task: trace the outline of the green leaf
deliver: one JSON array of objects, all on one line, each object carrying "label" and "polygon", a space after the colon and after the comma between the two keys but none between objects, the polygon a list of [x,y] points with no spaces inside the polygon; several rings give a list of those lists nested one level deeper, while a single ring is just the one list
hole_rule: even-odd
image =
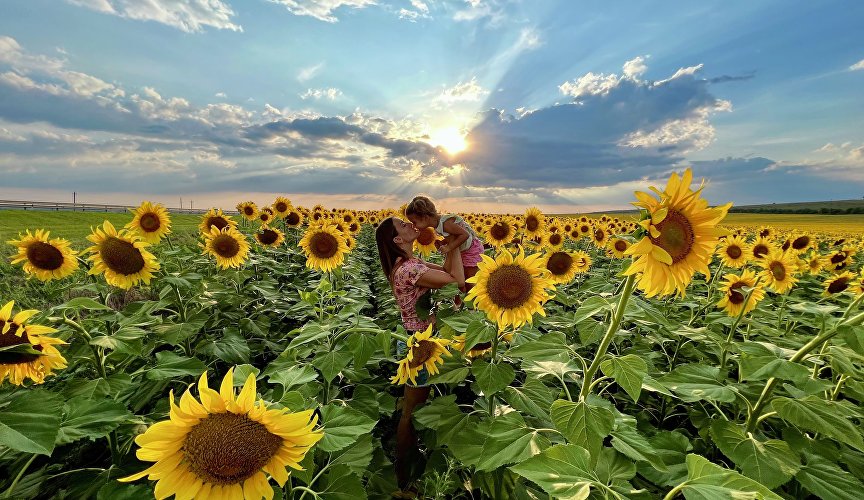
[{"label": "green leaf", "polygon": [[551,417],[548,410],[551,406],[557,391],[545,385],[542,381],[535,379],[529,379],[520,387],[507,386],[502,396],[509,404],[522,413],[536,417],[546,421],[551,421]]},{"label": "green leaf", "polygon": [[855,447],[859,450],[864,450],[864,440],[862,440],[861,431],[846,418],[853,416],[844,406],[832,401],[827,401],[815,396],[809,396],[802,399],[794,399],[782,397],[775,398],[771,404],[773,408],[783,420],[799,427],[824,434],[837,440]]},{"label": "green leaf", "polygon": [[257,380],[260,370],[249,364],[243,364],[235,366],[233,374],[233,380],[232,382],[235,387],[243,386],[251,373]]},{"label": "green leaf", "polygon": [[484,316],[480,311],[463,311],[448,317],[442,319],[442,323],[458,334],[462,334],[466,332],[470,324],[478,320],[482,320]]},{"label": "green leaf", "polygon": [[525,460],[549,446],[549,441],[533,429],[527,427],[521,415],[517,412],[512,412],[495,418],[484,420],[480,424],[470,425],[447,444],[455,456],[465,464],[476,466],[477,470],[486,471],[491,471],[504,465]]},{"label": "green leaf", "polygon": [[203,328],[206,322],[207,318],[202,315],[187,319],[184,323],[173,323],[158,325],[154,327],[154,331],[160,335],[160,339],[164,342],[173,345],[178,345],[187,339],[196,334]]},{"label": "green leaf", "polygon": [[358,368],[365,366],[368,361],[377,349],[377,343],[376,338],[362,333],[349,334],[348,343],[349,346],[354,358],[354,366]]},{"label": "green leaf", "polygon": [[592,464],[596,464],[605,437],[609,435],[614,427],[615,419],[614,414],[606,408],[590,405],[584,401],[574,402],[558,399],[551,406],[551,416],[556,428],[564,435],[571,444],[577,445],[588,450],[591,456]]},{"label": "green leaf", "polygon": [[350,408],[331,404],[321,408],[322,422],[324,429],[324,435],[317,447],[323,451],[332,452],[340,450],[356,442],[361,435],[369,433],[376,424],[377,420],[372,419],[360,412]]},{"label": "green leaf", "polygon": [[466,427],[471,421],[468,414],[461,411],[455,403],[456,398],[454,394],[435,398],[429,403],[416,410],[413,415],[416,422],[422,427],[437,430],[437,440],[443,444],[448,444],[454,439],[458,439]]},{"label": "green leaf", "polygon": [[350,468],[344,465],[338,465],[328,470],[322,481],[324,489],[318,492],[320,497],[325,500],[365,500],[368,496],[360,478],[356,475],[352,474]]},{"label": "green leaf", "polygon": [[329,335],[330,331],[321,326],[319,323],[309,322],[304,325],[301,328],[293,330],[290,334],[298,333],[291,341],[288,346],[288,348],[294,348],[319,339]]},{"label": "green leaf", "polygon": [[831,462],[821,457],[814,455],[807,455],[807,463],[795,476],[797,481],[813,494],[824,500],[857,500],[861,498],[864,485],[858,478]]},{"label": "green leaf", "polygon": [[92,400],[84,397],[77,397],[67,401],[64,405],[60,428],[56,441],[57,445],[68,444],[83,438],[97,439],[105,436],[121,424],[133,418],[133,416],[123,404],[107,399]]},{"label": "green leaf", "polygon": [[685,497],[689,500],[743,499],[748,498],[763,498],[771,500],[782,500],[782,498],[763,485],[736,472],[711,463],[703,457],[695,454],[688,454],[686,460],[688,472],[688,480],[684,482],[683,492]]},{"label": "green leaf", "polygon": [[484,320],[480,319],[471,322],[465,331],[465,343],[466,351],[479,343],[492,342],[497,332],[497,328],[493,325]]},{"label": "green leaf", "polygon": [[634,478],[636,474],[636,464],[612,448],[602,448],[599,459],[595,468],[595,472],[599,480],[608,485],[615,483],[625,482]]},{"label": "green leaf", "polygon": [[609,358],[603,361],[600,366],[601,369],[606,376],[611,376],[627,393],[634,401],[638,401],[641,391],[642,383],[647,372],[647,364],[643,359],[634,354],[629,354],[622,357]]},{"label": "green leaf", "polygon": [[557,332],[552,332],[541,336],[538,339],[529,341],[511,348],[507,353],[510,356],[522,358],[530,360],[547,361],[566,361],[570,358],[566,339],[563,333]]},{"label": "green leaf", "polygon": [[109,395],[111,389],[108,382],[105,379],[99,378],[94,380],[74,379],[69,380],[64,388],[62,393],[65,399],[69,399],[80,396],[90,399],[98,399]]},{"label": "green leaf", "polygon": [[786,483],[797,473],[801,466],[799,457],[784,441],[772,439],[760,441],[755,438],[752,433],[745,433],[745,429],[736,423],[722,420],[716,420],[711,424],[710,431],[713,439],[718,448],[740,468],[744,475],[759,482],[769,488],[774,489]]},{"label": "green leaf", "polygon": [[370,434],[364,434],[354,444],[340,451],[331,454],[331,464],[335,465],[342,464],[346,466],[355,474],[360,477],[364,476],[365,471],[372,459],[373,449],[372,442],[372,438]]},{"label": "green leaf", "polygon": [[68,301],[55,309],[93,310],[114,311],[111,308],[89,297],[76,297]]},{"label": "green leaf", "polygon": [[802,382],[810,376],[810,373],[806,366],[799,363],[794,363],[776,356],[753,356],[742,353],[739,363],[739,368],[741,372],[742,380],[767,380],[773,377],[783,380],[789,380],[798,383]]},{"label": "green leaf", "polygon": [[736,390],[732,387],[724,385],[722,381],[719,367],[714,367],[696,363],[680,365],[659,380],[677,395],[685,402],[693,402],[701,400],[707,400],[725,402],[734,402]]},{"label": "green leaf", "polygon": [[481,359],[477,359],[472,364],[471,371],[475,377],[477,385],[484,395],[492,395],[502,390],[510,384],[515,378],[515,372],[513,367],[509,364],[505,363],[493,364]]},{"label": "green leaf", "polygon": [[286,392],[293,387],[303,385],[313,381],[318,378],[318,373],[311,365],[295,365],[279,370],[271,371],[270,368],[277,361],[273,361],[265,371],[265,375],[269,372],[269,383],[282,385]]},{"label": "green leaf", "polygon": [[626,425],[620,425],[611,433],[612,437],[611,445],[615,449],[632,460],[647,462],[658,471],[665,473],[668,469],[662,458],[648,440],[638,432],[636,428]]},{"label": "green leaf", "polygon": [[579,307],[576,311],[575,315],[574,322],[578,324],[585,320],[594,316],[604,315],[612,310],[612,304],[608,299],[597,295],[592,295],[587,298]]},{"label": "green leaf", "polygon": [[246,341],[240,334],[236,328],[226,328],[221,339],[214,341],[209,347],[214,355],[223,361],[230,364],[243,364],[249,362],[251,351]]},{"label": "green leaf", "polygon": [[510,470],[535,483],[551,496],[556,498],[577,499],[587,499],[592,485],[598,481],[590,462],[590,455],[587,450],[579,446],[571,444],[560,444],[551,447],[540,453],[514,466],[509,467]]},{"label": "green leaf", "polygon": [[152,380],[161,380],[178,377],[191,376],[198,376],[206,370],[206,365],[200,360],[196,358],[188,358],[180,356],[170,351],[161,351],[156,354],[156,366],[146,371],[146,378]]},{"label": "green leaf", "polygon": [[321,371],[325,381],[329,383],[338,375],[340,371],[350,363],[353,357],[350,353],[339,351],[330,351],[332,352],[320,353],[313,359],[312,364]]},{"label": "green leaf", "polygon": [[17,451],[28,453],[51,455],[54,448],[60,425],[62,401],[59,395],[42,389],[35,389],[16,392],[5,400],[0,400],[0,445],[4,446]]}]

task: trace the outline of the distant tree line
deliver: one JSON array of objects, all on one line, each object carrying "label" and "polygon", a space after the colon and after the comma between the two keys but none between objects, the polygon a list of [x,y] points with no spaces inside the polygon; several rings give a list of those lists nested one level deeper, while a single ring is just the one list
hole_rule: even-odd
[{"label": "distant tree line", "polygon": [[864,205],[859,207],[839,208],[830,208],[826,207],[818,208],[792,208],[756,207],[733,207],[728,211],[731,213],[752,213],[775,214],[810,214],[833,215],[864,214]]}]

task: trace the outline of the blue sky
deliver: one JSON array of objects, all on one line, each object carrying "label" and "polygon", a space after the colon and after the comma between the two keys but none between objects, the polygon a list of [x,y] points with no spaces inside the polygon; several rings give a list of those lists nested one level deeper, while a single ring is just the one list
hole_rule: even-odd
[{"label": "blue sky", "polygon": [[705,195],[713,202],[753,203],[864,197],[864,38],[861,34],[864,3],[843,1],[717,1],[339,0],[5,0],[0,13],[0,198],[66,200],[74,190],[83,201],[134,203],[146,198],[177,206],[179,198],[228,208],[245,198],[264,203],[281,193],[300,203],[365,208],[397,206],[417,193],[427,193],[454,210],[521,211],[530,204],[555,212],[621,208],[632,200],[632,190],[663,182],[670,172],[690,166],[710,183]]}]

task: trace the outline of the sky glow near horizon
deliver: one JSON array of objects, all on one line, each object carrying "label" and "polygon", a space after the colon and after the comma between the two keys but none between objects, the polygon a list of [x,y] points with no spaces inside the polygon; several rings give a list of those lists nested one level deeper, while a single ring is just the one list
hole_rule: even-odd
[{"label": "sky glow near horizon", "polygon": [[429,194],[449,210],[519,212],[532,205],[554,214],[627,208],[634,190],[664,183],[670,172],[689,167],[708,180],[707,199],[740,204],[858,198],[864,195],[864,43],[860,33],[864,3],[836,1],[685,2],[681,1],[622,2],[612,6],[600,1],[434,0],[148,0],[6,0],[0,10],[0,198],[69,201],[74,190],[82,202],[136,204],[144,198],[166,204],[231,207],[247,198],[265,204],[281,193],[298,203],[367,209],[397,206],[419,193]]}]

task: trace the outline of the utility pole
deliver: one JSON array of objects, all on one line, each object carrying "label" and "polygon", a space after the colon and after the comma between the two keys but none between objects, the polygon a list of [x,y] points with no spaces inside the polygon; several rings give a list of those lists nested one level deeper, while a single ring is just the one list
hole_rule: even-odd
[{"label": "utility pole", "polygon": [[75,192],[73,192],[73,212],[75,211],[75,207],[77,203],[77,193]]}]

